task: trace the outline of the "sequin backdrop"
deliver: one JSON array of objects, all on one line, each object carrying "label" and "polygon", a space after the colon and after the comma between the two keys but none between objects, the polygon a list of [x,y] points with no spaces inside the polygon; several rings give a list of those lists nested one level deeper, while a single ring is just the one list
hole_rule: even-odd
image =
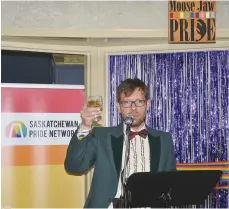
[{"label": "sequin backdrop", "polygon": [[[176,153],[176,159],[178,163],[204,162],[227,161],[228,134],[229,108],[228,98],[229,78],[229,50],[225,51],[210,51],[179,53],[146,54],[109,56],[109,104],[110,112],[109,119],[110,125],[117,125],[121,120],[116,107],[116,89],[120,82],[127,78],[133,78],[137,77],[143,80],[150,88],[151,102],[151,107],[148,113],[147,123],[153,128],[170,132],[173,137]],[[228,204],[228,190],[218,190],[212,194],[211,201],[203,207],[210,207],[227,208]],[[222,185],[226,182],[220,182]]]}]

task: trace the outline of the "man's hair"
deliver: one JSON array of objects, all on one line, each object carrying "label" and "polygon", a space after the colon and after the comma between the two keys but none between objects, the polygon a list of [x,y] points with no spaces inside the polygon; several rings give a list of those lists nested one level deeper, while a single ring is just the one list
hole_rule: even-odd
[{"label": "man's hair", "polygon": [[148,88],[144,82],[137,78],[133,79],[128,78],[128,79],[125,80],[118,86],[117,91],[117,101],[120,102],[120,97],[123,92],[127,97],[131,95],[136,89],[138,89],[143,92],[147,101],[149,98],[149,92]]}]

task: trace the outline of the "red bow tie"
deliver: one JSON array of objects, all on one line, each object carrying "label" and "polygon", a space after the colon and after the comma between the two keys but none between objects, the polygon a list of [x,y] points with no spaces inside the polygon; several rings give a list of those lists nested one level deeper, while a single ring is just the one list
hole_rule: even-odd
[{"label": "red bow tie", "polygon": [[129,135],[129,138],[132,139],[137,135],[138,135],[143,138],[147,138],[146,137],[148,134],[146,129],[144,129],[138,132],[135,132],[131,131]]}]

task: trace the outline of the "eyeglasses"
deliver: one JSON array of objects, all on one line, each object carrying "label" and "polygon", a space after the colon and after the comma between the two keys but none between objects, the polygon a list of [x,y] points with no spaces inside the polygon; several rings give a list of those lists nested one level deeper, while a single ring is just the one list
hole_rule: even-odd
[{"label": "eyeglasses", "polygon": [[144,106],[144,105],[146,102],[146,100],[136,100],[134,101],[121,101],[120,104],[121,104],[123,108],[127,108],[132,107],[133,102],[134,103],[136,107],[140,107]]}]

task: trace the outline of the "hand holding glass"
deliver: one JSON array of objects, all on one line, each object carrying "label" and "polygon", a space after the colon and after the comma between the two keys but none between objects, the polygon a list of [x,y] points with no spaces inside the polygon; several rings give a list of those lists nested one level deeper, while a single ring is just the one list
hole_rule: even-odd
[{"label": "hand holding glass", "polygon": [[[92,107],[96,108],[100,108],[101,112],[102,110],[103,105],[102,96],[90,96],[88,99],[87,103],[87,107],[90,107],[88,108]],[[96,116],[93,120],[93,122],[97,122],[96,123],[100,121],[102,118],[101,116]]]}]

